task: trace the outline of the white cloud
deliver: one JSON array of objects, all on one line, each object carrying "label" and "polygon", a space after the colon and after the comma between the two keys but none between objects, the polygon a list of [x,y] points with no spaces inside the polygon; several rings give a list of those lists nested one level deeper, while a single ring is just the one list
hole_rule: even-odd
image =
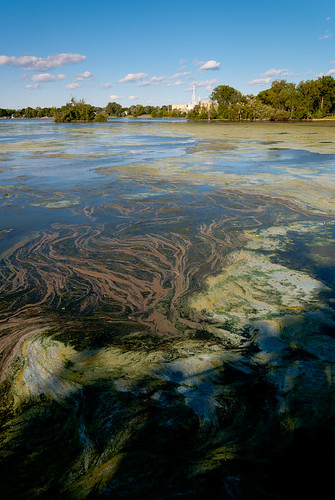
[{"label": "white cloud", "polygon": [[328,33],[327,33],[324,35],[317,38],[320,40],[327,39],[332,37],[332,34]]},{"label": "white cloud", "polygon": [[103,83],[102,82],[101,87],[106,89],[111,87],[111,83]]},{"label": "white cloud", "polygon": [[269,83],[270,83],[271,79],[270,77],[266,78],[255,79],[249,82],[248,81],[248,85],[265,85]]},{"label": "white cloud", "polygon": [[41,85],[38,83],[34,84],[29,84],[25,85],[25,87],[23,88],[30,89],[37,89],[41,88]]},{"label": "white cloud", "polygon": [[110,100],[121,99],[125,98],[124,97],[124,96],[115,95],[111,95],[109,96]]},{"label": "white cloud", "polygon": [[186,82],[180,80],[176,80],[178,81],[168,83],[167,85],[170,86],[178,86],[186,84]]},{"label": "white cloud", "polygon": [[325,74],[328,75],[335,74],[335,68],[334,68],[330,70]]},{"label": "white cloud", "polygon": [[8,56],[2,55],[0,57],[0,65],[5,65],[10,64],[10,59],[12,59]]},{"label": "white cloud", "polygon": [[168,83],[168,78],[165,76],[153,76],[150,80],[146,80],[142,81],[137,84],[138,87],[149,86],[154,86]]},{"label": "white cloud", "polygon": [[319,78],[324,76],[324,73],[321,72],[317,74],[316,73],[315,77]]},{"label": "white cloud", "polygon": [[139,87],[149,86],[154,85],[158,85],[158,83],[153,83],[149,81],[145,81],[147,80],[140,82],[137,84],[135,84]]},{"label": "white cloud", "polygon": [[213,60],[209,60],[209,61],[202,63],[199,69],[199,71],[212,70],[218,70],[220,66],[220,63]]},{"label": "white cloud", "polygon": [[326,19],[326,21],[330,21],[328,20],[332,19],[328,16]]},{"label": "white cloud", "polygon": [[145,73],[138,73],[134,74],[130,73],[123,78],[119,80],[118,79],[118,83],[124,83],[137,81],[144,80],[147,76],[147,74]]},{"label": "white cloud", "polygon": [[180,72],[176,73],[170,77],[172,78],[170,79],[174,79],[179,78],[183,76],[186,76],[191,74],[191,72],[187,71],[183,71],[185,72]]},{"label": "white cloud", "polygon": [[76,81],[89,80],[93,79],[94,77],[94,76],[91,72],[87,71],[86,72],[79,74],[75,75],[76,79]]},{"label": "white cloud", "polygon": [[132,95],[128,97],[129,100],[133,100],[137,99],[137,96],[134,96]]},{"label": "white cloud", "polygon": [[71,90],[81,87],[81,85],[77,83],[72,83],[67,85],[66,84],[66,89]]},{"label": "white cloud", "polygon": [[49,74],[51,73],[42,73],[32,76],[31,80],[35,82],[41,82],[45,83],[54,81],[61,80],[66,78],[66,75],[62,74],[54,75]]},{"label": "white cloud", "polygon": [[158,76],[154,76],[151,78],[151,82],[156,83],[156,82],[159,83],[163,82],[167,80],[167,77],[166,76],[162,76],[156,77]]},{"label": "white cloud", "polygon": [[49,69],[58,67],[69,64],[74,64],[79,63],[86,59],[86,56],[78,54],[67,53],[63,53],[50,56],[45,57],[47,58],[42,58],[34,56],[24,56],[20,57],[10,56],[6,56],[4,55],[0,56],[0,65],[9,65],[17,67],[21,67],[25,70],[32,71],[48,71]]},{"label": "white cloud", "polygon": [[299,76],[299,73],[297,73],[285,71],[282,74],[281,72],[281,76]]},{"label": "white cloud", "polygon": [[285,73],[287,73],[288,70],[286,68],[282,69],[274,69],[274,68],[269,70],[264,73],[260,74],[261,77],[269,77],[279,75]]},{"label": "white cloud", "polygon": [[216,83],[217,83],[218,80],[217,79],[214,79],[210,80],[198,81],[194,81],[184,90],[189,91],[193,90],[193,85],[197,88],[204,87],[208,88],[209,87]]}]

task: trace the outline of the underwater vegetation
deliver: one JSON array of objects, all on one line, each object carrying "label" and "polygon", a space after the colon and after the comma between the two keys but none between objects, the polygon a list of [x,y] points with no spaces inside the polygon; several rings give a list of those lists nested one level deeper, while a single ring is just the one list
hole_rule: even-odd
[{"label": "underwater vegetation", "polygon": [[[223,498],[241,499],[323,497],[332,480],[330,456],[335,444],[334,347],[335,217],[333,199],[324,195],[332,190],[335,151],[319,152],[307,150],[306,136],[313,131],[312,150],[319,137],[332,136],[334,129],[289,128],[290,137],[284,140],[281,125],[271,128],[272,141],[261,143],[247,129],[217,127],[209,134],[205,124],[129,122],[72,126],[34,123],[36,139],[27,139],[30,124],[11,124],[3,133],[4,170],[0,175],[0,189],[2,218],[0,283],[1,423],[0,491],[4,498],[114,498],[118,499]],[[283,152],[273,151],[273,140],[282,142]],[[270,130],[262,129],[261,138]]]}]

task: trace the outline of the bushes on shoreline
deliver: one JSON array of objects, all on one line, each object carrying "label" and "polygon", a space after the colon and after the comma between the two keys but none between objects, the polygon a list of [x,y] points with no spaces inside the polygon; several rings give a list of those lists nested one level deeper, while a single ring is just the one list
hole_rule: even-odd
[{"label": "bushes on shoreline", "polygon": [[77,101],[73,98],[66,105],[59,108],[33,108],[29,107],[18,110],[0,108],[0,117],[11,118],[36,118],[53,117],[56,122],[66,123],[73,122],[89,122],[93,121],[104,122],[110,117],[117,117],[130,116],[137,117],[145,115],[153,117],[169,117],[173,118],[186,117],[190,120],[205,120],[212,119],[228,121],[280,121],[324,118],[328,115],[335,114],[335,80],[331,75],[320,77],[316,80],[303,81],[298,84],[290,83],[285,80],[277,80],[273,81],[270,88],[259,92],[257,96],[253,95],[244,95],[236,89],[227,85],[220,85],[215,88],[210,96],[210,103],[203,104],[198,103],[187,113],[183,110],[174,109],[170,106],[144,106],[140,104],[132,105],[127,108],[115,102],[110,102],[103,108],[90,105],[81,100]]}]

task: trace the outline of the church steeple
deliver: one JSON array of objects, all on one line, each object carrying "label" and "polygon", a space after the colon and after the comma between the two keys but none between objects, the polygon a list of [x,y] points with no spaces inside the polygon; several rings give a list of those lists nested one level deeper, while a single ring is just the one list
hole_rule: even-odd
[{"label": "church steeple", "polygon": [[196,101],[195,86],[196,85],[193,85],[193,89],[192,100],[192,105],[195,106],[197,102]]}]

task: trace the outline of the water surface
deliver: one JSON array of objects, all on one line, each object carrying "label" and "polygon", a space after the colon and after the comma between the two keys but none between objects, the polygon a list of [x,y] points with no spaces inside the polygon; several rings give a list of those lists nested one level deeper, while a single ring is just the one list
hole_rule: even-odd
[{"label": "water surface", "polygon": [[115,119],[105,124],[55,124],[49,120],[0,120],[0,254],[1,258],[0,309],[2,385],[3,492],[12,498],[64,497],[114,496],[118,498],[192,498],[206,494],[236,498],[289,498],[289,491],[299,496],[310,488],[305,478],[315,470],[325,485],[331,476],[327,460],[329,443],[334,443],[334,405],[335,167],[335,127],[331,122],[298,124],[254,123],[246,124],[192,123],[180,120]]}]

